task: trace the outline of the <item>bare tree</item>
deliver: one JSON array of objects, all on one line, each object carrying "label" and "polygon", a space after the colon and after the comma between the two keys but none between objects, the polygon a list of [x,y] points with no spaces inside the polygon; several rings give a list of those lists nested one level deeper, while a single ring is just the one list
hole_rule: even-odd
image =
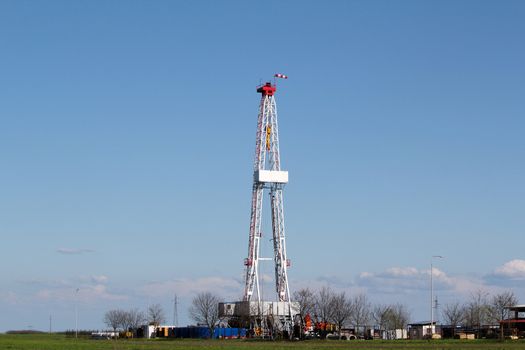
[{"label": "bare tree", "polygon": [[355,328],[357,335],[359,334],[359,326],[366,326],[370,320],[371,314],[371,305],[367,298],[365,294],[358,294],[351,299],[352,310],[351,315],[351,320]]},{"label": "bare tree", "polygon": [[505,319],[510,318],[511,314],[510,310],[508,308],[517,304],[518,301],[515,295],[512,291],[506,291],[499,294],[494,295],[490,300],[489,311],[489,318],[492,323],[499,323],[499,321]]},{"label": "bare tree", "polygon": [[299,313],[303,319],[307,314],[312,313],[314,308],[315,303],[315,299],[314,294],[309,288],[304,288],[306,289],[301,289],[293,293],[293,300],[299,303]]},{"label": "bare tree", "polygon": [[372,312],[372,317],[379,328],[380,332],[386,329],[387,321],[389,315],[390,309],[390,305],[378,304],[373,307]]},{"label": "bare tree", "polygon": [[402,329],[406,328],[410,318],[410,314],[406,306],[402,304],[396,303],[397,304],[384,305],[380,304],[375,306],[372,311],[372,317],[375,321],[381,331],[390,330]]},{"label": "bare tree", "polygon": [[210,337],[213,337],[215,328],[219,320],[218,309],[218,305],[220,301],[219,297],[209,292],[203,292],[198,294],[193,298],[192,303],[189,309],[189,313],[192,319],[198,323],[206,325],[210,333]]},{"label": "bare tree", "polygon": [[125,330],[135,330],[140,327],[143,322],[144,322],[146,318],[143,312],[142,312],[137,309],[131,309],[131,310],[124,312],[123,324]]},{"label": "bare tree", "polygon": [[307,314],[311,314],[314,310],[315,300],[314,294],[309,288],[305,288],[297,291],[293,293],[293,299],[299,303],[299,310],[300,324],[301,328],[304,328],[304,320]]},{"label": "bare tree", "polygon": [[334,316],[333,299],[336,293],[328,286],[324,286],[317,292],[314,298],[314,305],[313,309],[315,322],[319,322],[322,324],[319,335],[323,340],[329,332],[334,331],[329,323],[333,321]]},{"label": "bare tree", "polygon": [[402,329],[406,328],[410,318],[410,314],[406,306],[402,304],[397,303],[395,304],[389,305],[387,310],[386,317],[386,326],[389,330]]},{"label": "bare tree", "polygon": [[346,296],[345,292],[341,292],[333,295],[330,299],[330,306],[332,310],[330,316],[330,321],[336,325],[339,332],[339,338],[341,338],[341,330],[345,324],[350,318],[352,310],[352,306],[350,301]]},{"label": "bare tree", "polygon": [[481,326],[488,323],[489,316],[488,293],[481,289],[479,289],[471,294],[471,299],[467,304],[465,308],[465,322],[466,326],[471,327],[477,328],[478,334],[478,339],[480,336]]},{"label": "bare tree", "polygon": [[332,317],[333,310],[331,304],[334,293],[332,289],[327,286],[323,286],[319,291],[315,297],[314,306],[314,311],[317,321],[325,322],[329,322]]},{"label": "bare tree", "polygon": [[464,322],[465,318],[465,306],[464,306],[458,302],[453,303],[445,305],[442,311],[442,313],[445,323],[453,327],[453,334],[455,337],[455,332],[458,325],[460,325]]},{"label": "bare tree", "polygon": [[[494,295],[491,299],[489,307],[489,318],[492,323],[495,324],[499,323],[499,321],[511,318],[511,312],[508,308],[515,305],[519,302],[516,297],[512,291],[505,291],[501,293]],[[500,329],[500,338],[503,339],[504,335],[504,324],[501,324]]]},{"label": "bare tree", "polygon": [[165,322],[165,316],[164,311],[161,305],[157,303],[158,304],[153,304],[148,307],[147,312],[147,316],[148,322],[157,326]]},{"label": "bare tree", "polygon": [[114,332],[115,332],[126,323],[124,321],[126,316],[126,312],[122,310],[118,309],[113,309],[115,310],[110,310],[105,313],[104,318],[104,322],[108,327],[112,328]]}]

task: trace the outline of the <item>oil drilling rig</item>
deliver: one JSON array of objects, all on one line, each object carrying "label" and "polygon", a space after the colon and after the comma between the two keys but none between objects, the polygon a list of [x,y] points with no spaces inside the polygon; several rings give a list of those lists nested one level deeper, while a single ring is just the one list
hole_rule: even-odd
[{"label": "oil drilling rig", "polygon": [[[219,303],[219,316],[223,319],[227,319],[230,324],[251,329],[254,336],[269,337],[291,337],[293,332],[294,320],[299,313],[299,304],[291,301],[287,270],[290,266],[290,261],[287,257],[286,248],[283,202],[283,192],[284,186],[288,181],[288,172],[281,170],[278,129],[277,112],[275,97],[277,87],[275,82],[268,82],[257,87],[257,92],[261,94],[257,124],[255,154],[253,168],[253,180],[248,250],[248,257],[244,260],[245,270],[245,287],[242,301]],[[260,257],[262,238],[262,218],[263,198],[266,191],[269,196],[271,218],[273,253],[272,257]],[[260,277],[260,264],[265,261],[274,261],[276,301],[262,300],[262,285]],[[275,74],[275,78],[288,79],[284,74]]]}]

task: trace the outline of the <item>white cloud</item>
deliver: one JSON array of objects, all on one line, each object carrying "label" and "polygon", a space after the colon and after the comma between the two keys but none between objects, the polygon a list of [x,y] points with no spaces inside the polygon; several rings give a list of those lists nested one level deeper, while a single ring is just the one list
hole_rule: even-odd
[{"label": "white cloud", "polygon": [[260,274],[259,277],[261,282],[273,282],[274,276],[269,274]]},{"label": "white cloud", "polygon": [[301,289],[305,289],[307,288],[314,292],[319,290],[322,288],[327,286],[337,292],[345,292],[351,295],[366,293],[366,288],[357,285],[351,280],[329,275],[330,276],[322,276],[317,278],[305,280],[294,280],[296,279],[290,281],[291,292],[297,291]]},{"label": "white cloud", "polygon": [[91,253],[95,251],[91,249],[81,248],[60,248],[56,250],[58,253],[68,255],[77,255],[87,253]]},{"label": "white cloud", "polygon": [[384,276],[399,277],[417,277],[420,273],[416,268],[412,267],[392,267],[387,269],[385,273],[383,274]]},{"label": "white cloud", "polygon": [[109,300],[116,301],[129,299],[126,295],[115,294],[109,291],[107,286],[100,284],[96,284],[94,285],[85,285],[75,288],[40,289],[36,294],[36,298],[44,300],[70,301],[77,300],[86,303],[103,300]]},{"label": "white cloud", "polygon": [[515,279],[525,279],[525,260],[516,259],[507,262],[495,270],[494,275],[501,277]]},{"label": "white cloud", "polygon": [[35,278],[33,279],[26,279],[18,280],[17,282],[25,285],[42,288],[56,288],[60,287],[69,286],[70,284],[71,283],[64,279],[45,279]]},{"label": "white cloud", "polygon": [[108,278],[107,276],[103,275],[93,275],[92,277],[91,275],[91,280],[93,283],[102,284],[107,283],[109,279]]},{"label": "white cloud", "polygon": [[216,277],[204,277],[195,279],[185,278],[172,280],[151,282],[139,288],[139,294],[146,296],[157,297],[162,297],[171,295],[175,293],[179,296],[184,297],[189,296],[193,296],[198,293],[203,292],[212,291],[222,297],[237,298],[241,297],[244,285],[238,280],[232,278]]},{"label": "white cloud", "polygon": [[[367,272],[362,272],[357,279],[357,284],[367,288],[375,293],[399,294],[426,291],[429,289],[430,269],[425,269],[419,270],[413,267],[391,267],[382,272],[377,273]],[[437,290],[453,292],[463,295],[468,295],[473,291],[485,288],[483,281],[479,278],[471,276],[450,276],[442,270],[434,267],[432,273],[434,284],[434,288]]]},{"label": "white cloud", "polygon": [[427,280],[425,271],[420,271],[412,267],[392,267],[378,273],[366,272],[361,272],[357,279],[357,285],[365,287],[373,293],[385,293],[389,294],[402,293],[406,293],[411,290],[421,290],[427,288],[426,280]]},{"label": "white cloud", "polygon": [[11,304],[16,305],[14,304],[19,304],[21,301],[21,299],[18,294],[12,291],[8,291],[4,293],[0,293],[0,301],[4,303]]},{"label": "white cloud", "polygon": [[68,301],[76,300],[87,303],[102,300],[123,300],[128,299],[128,295],[113,293],[107,285],[109,278],[104,275],[94,275],[90,276],[82,276],[66,279],[37,279],[21,280],[18,282],[27,287],[19,296],[19,300],[29,300],[33,298],[41,300]]}]

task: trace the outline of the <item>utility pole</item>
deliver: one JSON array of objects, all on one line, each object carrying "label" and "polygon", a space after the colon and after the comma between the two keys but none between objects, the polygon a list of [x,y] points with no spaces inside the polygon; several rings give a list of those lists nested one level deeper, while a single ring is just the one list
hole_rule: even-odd
[{"label": "utility pole", "polygon": [[430,307],[431,311],[430,328],[430,334],[431,340],[434,333],[434,306],[433,285],[433,260],[434,258],[438,258],[443,259],[443,256],[438,255],[434,255],[431,259],[430,272]]},{"label": "utility pole", "polygon": [[173,325],[176,327],[178,327],[178,303],[177,296],[175,293],[173,301],[174,302],[173,307]]},{"label": "utility pole", "polygon": [[79,288],[76,288],[75,295],[75,338],[78,338],[78,301],[78,296]]}]

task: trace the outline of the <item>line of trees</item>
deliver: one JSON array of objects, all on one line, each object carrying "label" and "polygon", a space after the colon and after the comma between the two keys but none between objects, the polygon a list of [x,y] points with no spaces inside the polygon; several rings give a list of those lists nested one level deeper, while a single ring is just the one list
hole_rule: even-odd
[{"label": "line of trees", "polygon": [[146,323],[157,325],[165,322],[164,312],[160,304],[151,304],[145,312],[139,310],[135,308],[130,310],[116,309],[107,311],[104,316],[104,323],[115,332],[119,330],[124,331],[131,329],[136,329]]},{"label": "line of trees", "polygon": [[379,326],[381,330],[388,330],[405,328],[409,322],[410,314],[407,308],[403,304],[372,305],[365,294],[358,294],[354,296],[349,296],[344,292],[336,292],[329,287],[322,287],[319,291],[314,292],[307,288],[296,291],[293,296],[293,300],[299,302],[300,307],[299,311],[302,320],[308,313],[316,322],[328,322],[336,325],[338,329],[349,327],[353,328],[358,332],[373,323]]},{"label": "line of trees", "polygon": [[[149,324],[158,326],[166,321],[164,310],[160,304],[154,304],[149,306],[145,312],[135,309],[126,310],[120,309],[113,309],[106,312],[104,316],[104,323],[115,332],[122,331],[134,330],[145,324]],[[219,321],[218,309],[218,305],[221,300],[217,295],[209,292],[203,292],[197,294],[193,299],[188,311],[190,316],[197,324],[204,325],[209,329],[209,332],[212,337]]]},{"label": "line of trees", "polygon": [[[307,288],[296,291],[293,295],[293,300],[299,303],[299,312],[302,321],[308,313],[317,322],[323,322],[335,324],[338,329],[349,327],[354,328],[358,335],[366,331],[366,327],[372,324],[379,327],[381,331],[386,330],[405,329],[410,319],[410,313],[405,305],[398,303],[372,305],[365,294],[358,294],[350,297],[344,292],[337,292],[326,286],[315,292]],[[508,307],[518,303],[517,299],[512,290],[493,295],[481,289],[471,294],[470,299],[464,303],[454,302],[445,305],[442,311],[443,323],[454,327],[461,326],[479,329],[483,325],[497,324],[502,319],[510,318]],[[135,329],[146,323],[159,325],[165,321],[164,311],[158,303],[149,306],[145,312],[136,309],[126,310],[119,309],[109,310],[104,317],[105,324],[115,331],[122,330]],[[218,306],[220,299],[217,295],[209,292],[197,293],[188,310],[191,318],[198,323],[207,327],[212,336],[219,321]]]},{"label": "line of trees", "polygon": [[[387,330],[405,328],[409,321],[410,315],[407,308],[403,304],[372,305],[365,294],[360,294],[350,297],[344,292],[337,292],[328,287],[324,287],[315,293],[307,288],[296,291],[293,296],[293,300],[299,302],[301,321],[309,313],[315,321],[335,324],[338,329],[352,326],[358,331],[373,323],[379,325],[382,330]],[[209,334],[213,334],[219,321],[218,312],[218,305],[221,299],[215,294],[208,292],[197,293],[188,309],[190,317],[198,324],[205,325],[209,330]]]},{"label": "line of trees", "polygon": [[501,320],[511,317],[508,307],[515,305],[519,302],[512,291],[505,291],[497,294],[491,295],[486,291],[482,290],[477,290],[471,294],[469,300],[463,303],[453,302],[445,305],[442,311],[443,319],[444,323],[453,326],[454,330],[458,326],[480,329],[484,325],[489,325],[496,324]]},{"label": "line of trees", "polygon": [[[405,305],[398,303],[372,305],[365,294],[358,294],[354,296],[348,296],[343,292],[336,292],[328,287],[323,287],[315,293],[307,288],[296,291],[293,295],[293,300],[299,302],[300,306],[299,312],[302,320],[309,313],[315,321],[333,323],[340,329],[345,327],[354,328],[357,333],[365,331],[365,327],[373,324],[381,330],[405,329],[410,321],[410,312]],[[445,305],[442,310],[443,323],[454,327],[461,326],[479,330],[481,326],[498,324],[500,320],[511,317],[508,307],[518,304],[518,300],[512,291],[506,291],[492,295],[483,290],[478,290],[470,295],[469,299],[465,303],[453,302]]]}]

